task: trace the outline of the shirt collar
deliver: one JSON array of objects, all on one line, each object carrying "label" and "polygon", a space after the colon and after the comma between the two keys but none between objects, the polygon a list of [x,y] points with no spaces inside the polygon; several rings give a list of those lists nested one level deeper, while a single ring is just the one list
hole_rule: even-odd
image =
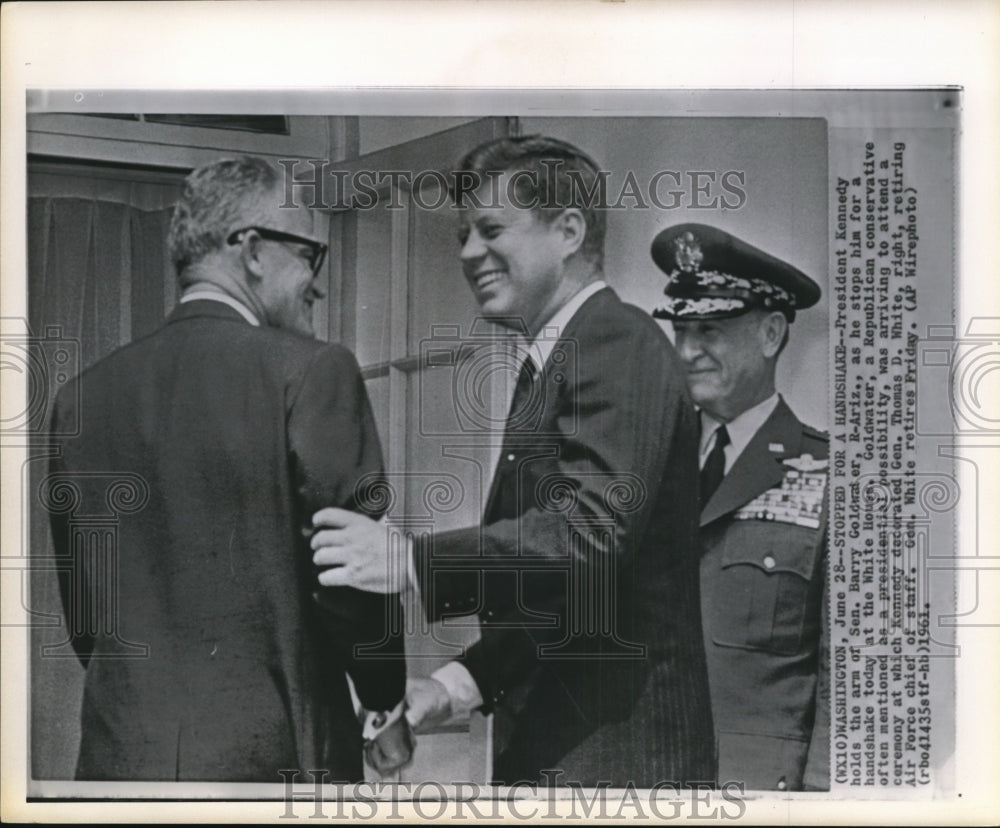
[{"label": "shirt collar", "polygon": [[248,307],[230,295],[215,291],[198,289],[185,293],[178,302],[183,303],[200,300],[216,301],[230,306],[242,315],[251,325],[260,327],[261,323]]},{"label": "shirt collar", "polygon": [[527,348],[528,355],[534,363],[536,368],[541,371],[556,343],[561,337],[566,326],[581,307],[589,298],[607,286],[606,281],[598,280],[585,286],[564,303],[541,328],[539,333]]},{"label": "shirt collar", "polygon": [[[779,402],[779,395],[775,393],[769,397],[725,424],[730,442],[723,451],[726,459],[725,470],[727,472],[760,428],[772,414]],[[701,437],[699,445],[699,466],[703,465],[714,443],[714,433],[721,423],[701,409],[700,413],[701,423]]]}]

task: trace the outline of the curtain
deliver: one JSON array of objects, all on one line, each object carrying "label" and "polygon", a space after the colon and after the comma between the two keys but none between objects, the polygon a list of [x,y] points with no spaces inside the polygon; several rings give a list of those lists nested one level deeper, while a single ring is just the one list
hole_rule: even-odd
[{"label": "curtain", "polygon": [[[42,369],[29,378],[29,395],[36,401],[28,428],[34,436],[29,467],[23,478],[30,492],[31,574],[28,611],[32,620],[30,641],[31,765],[34,780],[73,778],[79,742],[79,718],[83,671],[68,647],[42,655],[43,648],[67,642],[68,632],[62,613],[47,514],[36,495],[52,453],[45,436],[55,392],[67,377],[94,364],[113,350],[158,328],[176,299],[175,277],[166,256],[165,243],[172,203],[181,188],[156,184],[150,188],[118,182],[49,176],[43,181],[29,179],[29,192],[35,193],[59,187],[73,193],[100,192],[101,199],[69,195],[34,195],[28,199],[28,324],[33,362]],[[30,389],[30,382],[36,381],[43,387]]]},{"label": "curtain", "polygon": [[173,275],[166,256],[165,241],[171,210],[140,210],[121,203],[73,198],[45,198],[29,198],[28,297],[30,327],[36,337],[57,325],[63,337],[79,343],[81,369],[86,368],[120,346],[155,329],[163,322],[169,297],[173,296]]}]

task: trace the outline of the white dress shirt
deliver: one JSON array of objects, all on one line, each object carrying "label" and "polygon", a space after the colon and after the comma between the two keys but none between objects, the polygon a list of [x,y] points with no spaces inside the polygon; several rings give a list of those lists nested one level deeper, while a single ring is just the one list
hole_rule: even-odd
[{"label": "white dress shirt", "polygon": [[[772,414],[779,402],[779,395],[776,393],[739,415],[731,421],[725,424],[730,440],[723,452],[725,458],[724,473],[728,473],[734,463],[763,424]],[[699,447],[699,467],[703,468],[714,445],[716,431],[722,423],[701,410],[701,437]]]},{"label": "white dress shirt", "polygon": [[542,326],[539,333],[527,347],[527,355],[531,358],[540,373],[544,365],[568,323],[588,299],[599,291],[607,286],[603,280],[598,280],[587,285],[575,294],[553,314],[551,318]]},{"label": "white dress shirt", "polygon": [[179,300],[180,304],[198,300],[206,300],[219,302],[227,305],[239,312],[252,326],[261,326],[260,322],[251,310],[241,302],[228,294],[218,291],[197,289],[186,293]]},{"label": "white dress shirt", "polygon": [[[527,347],[527,358],[531,358],[540,373],[568,323],[590,297],[607,286],[602,279],[586,285],[572,297],[542,326],[539,334]],[[451,699],[452,721],[466,718],[471,711],[482,705],[483,700],[478,686],[466,667],[458,661],[451,661],[433,673],[432,677],[444,685]],[[414,571],[411,564],[411,582],[415,585]]]}]

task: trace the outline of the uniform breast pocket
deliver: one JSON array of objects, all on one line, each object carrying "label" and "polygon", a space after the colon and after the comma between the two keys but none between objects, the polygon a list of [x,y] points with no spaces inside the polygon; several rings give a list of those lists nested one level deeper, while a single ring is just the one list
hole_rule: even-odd
[{"label": "uniform breast pocket", "polygon": [[803,639],[814,640],[818,629],[822,581],[819,531],[804,527],[774,522],[750,521],[734,521],[725,533],[721,557],[717,558],[719,570],[710,575],[713,585],[710,597],[712,612],[709,628],[712,639],[718,645],[765,651],[781,655],[793,655],[801,649]]}]

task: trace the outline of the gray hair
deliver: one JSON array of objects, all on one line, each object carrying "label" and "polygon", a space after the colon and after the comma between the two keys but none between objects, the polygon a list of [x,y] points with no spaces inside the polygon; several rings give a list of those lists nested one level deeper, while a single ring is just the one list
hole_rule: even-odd
[{"label": "gray hair", "polygon": [[279,181],[278,171],[266,160],[252,155],[217,161],[194,170],[186,179],[182,196],[175,206],[167,239],[167,248],[177,274],[183,284],[185,269],[201,260],[208,254],[223,247],[229,234],[241,227],[265,220],[269,214],[266,202],[268,196],[279,197],[276,191]]}]

